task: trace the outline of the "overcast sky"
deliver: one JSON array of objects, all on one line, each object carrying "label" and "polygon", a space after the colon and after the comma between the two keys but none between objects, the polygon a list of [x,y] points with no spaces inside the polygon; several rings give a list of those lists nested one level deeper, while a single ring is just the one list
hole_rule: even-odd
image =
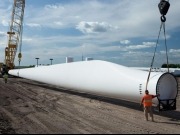
[{"label": "overcast sky", "polygon": [[[50,64],[50,58],[53,58],[53,64],[65,63],[65,58],[68,56],[74,57],[74,61],[82,61],[82,55],[85,57],[91,57],[97,60],[103,60],[127,66],[137,66],[146,67],[150,66],[156,43],[161,22],[160,17],[161,15],[158,8],[159,0],[26,0],[26,7],[25,7],[22,43],[22,58],[21,65],[36,65],[36,57],[39,57],[39,64]],[[170,8],[166,16],[166,32],[169,63],[180,64],[180,13],[180,0],[170,0]],[[0,0],[0,62],[4,60],[4,49],[7,45],[7,32],[9,29],[9,24],[11,19],[13,0]],[[154,66],[160,66],[166,62],[165,48],[163,31],[162,31],[156,54]],[[16,66],[18,62],[17,57],[15,60]]]}]

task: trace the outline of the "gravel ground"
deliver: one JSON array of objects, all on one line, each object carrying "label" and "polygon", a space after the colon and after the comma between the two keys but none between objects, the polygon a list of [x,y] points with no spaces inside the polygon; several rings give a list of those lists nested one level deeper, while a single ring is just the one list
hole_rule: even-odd
[{"label": "gravel ground", "polygon": [[96,134],[143,134],[180,134],[180,99],[177,100],[177,110],[173,111],[159,112],[154,111],[155,122],[147,121],[144,120],[144,116],[142,108],[139,108],[139,103],[134,103],[126,101],[110,99],[76,92],[70,91],[57,87],[37,82],[19,78],[9,78],[8,82],[6,85],[1,77],[0,79],[0,133],[3,134],[57,134],[55,133],[61,134]]}]

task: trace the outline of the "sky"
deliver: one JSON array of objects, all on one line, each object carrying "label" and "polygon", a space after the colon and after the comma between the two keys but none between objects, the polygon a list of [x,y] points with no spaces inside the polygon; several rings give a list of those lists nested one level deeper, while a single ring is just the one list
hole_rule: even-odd
[{"label": "sky", "polygon": [[[91,57],[95,60],[102,60],[115,63],[126,66],[133,67],[149,67],[153,57],[161,22],[160,18],[161,16],[158,6],[160,0],[26,0],[23,25],[22,46],[22,56],[21,65],[23,66],[36,65],[36,58],[39,58],[39,64],[49,64],[51,63],[50,59],[53,59],[52,63],[55,64],[65,63],[68,56],[73,57],[75,61],[82,61],[82,57]],[[170,64],[180,64],[180,22],[180,0],[169,0],[170,6],[168,13],[166,15],[166,23],[165,21],[167,44],[167,49],[168,59]],[[4,50],[7,45],[8,35],[6,34],[9,29],[9,25],[11,20],[12,8],[14,0],[0,0],[0,62],[4,62]],[[157,47],[155,59],[153,66],[157,67],[167,63],[166,50],[163,29],[161,30],[159,43]],[[15,65],[19,65],[17,56],[15,60]]]}]

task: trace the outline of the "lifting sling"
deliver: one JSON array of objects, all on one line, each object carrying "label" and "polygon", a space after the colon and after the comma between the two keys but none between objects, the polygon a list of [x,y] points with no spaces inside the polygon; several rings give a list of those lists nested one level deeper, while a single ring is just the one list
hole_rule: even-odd
[{"label": "lifting sling", "polygon": [[164,33],[165,42],[166,52],[167,65],[168,71],[169,73],[169,64],[168,60],[167,47],[166,38],[165,23],[166,19],[165,15],[166,15],[170,6],[169,1],[161,0],[159,4],[158,3],[159,10],[161,14],[162,15],[160,19],[161,19],[161,23],[159,32],[158,37],[156,42],[156,46],[154,52],[154,53],[151,64],[147,80],[145,90],[147,90],[148,85],[150,76],[152,69],[153,65],[156,52],[158,43],[159,41],[159,39],[162,27],[163,27]]}]

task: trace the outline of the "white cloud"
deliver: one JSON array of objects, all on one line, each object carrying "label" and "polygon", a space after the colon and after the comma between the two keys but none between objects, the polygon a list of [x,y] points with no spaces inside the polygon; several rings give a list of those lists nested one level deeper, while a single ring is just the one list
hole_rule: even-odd
[{"label": "white cloud", "polygon": [[123,40],[119,42],[122,44],[130,44],[132,42],[128,40]]},{"label": "white cloud", "polygon": [[143,42],[143,45],[151,47],[154,47],[156,43],[154,42]]},{"label": "white cloud", "polygon": [[6,36],[6,33],[5,32],[1,32],[0,30],[0,37],[2,37]]},{"label": "white cloud", "polygon": [[41,25],[40,24],[32,23],[26,23],[27,26],[32,27],[41,27]]},{"label": "white cloud", "polygon": [[93,33],[106,32],[110,30],[111,30],[112,26],[105,22],[99,22],[101,23],[97,22],[87,22],[83,21],[79,23],[76,28],[82,32],[85,33]]},{"label": "white cloud", "polygon": [[131,45],[133,46],[128,46],[125,48],[129,49],[134,50],[138,49],[149,48],[148,46],[140,45]]},{"label": "white cloud", "polygon": [[62,5],[58,5],[53,4],[49,5],[45,5],[44,9],[45,7],[45,10],[58,10],[56,9],[64,10],[64,7]]},{"label": "white cloud", "polygon": [[9,26],[9,24],[6,20],[2,20],[1,22],[3,26]]},{"label": "white cloud", "polygon": [[[27,15],[30,17],[27,21],[28,21],[52,28],[59,28],[59,25],[53,25],[57,22],[61,22],[62,26],[66,28],[71,27],[77,25],[78,29],[85,33],[93,33],[107,31],[111,29],[110,34],[116,35],[117,34],[121,36],[122,38],[143,37],[156,38],[157,32],[159,28],[160,22],[160,15],[159,10],[157,6],[159,2],[155,1],[156,0],[150,1],[128,1],[130,0],[122,1],[114,1],[114,0],[110,3],[105,3],[102,1],[96,1],[91,1],[81,2],[66,4],[53,4],[45,5],[44,8],[38,9],[27,9],[26,13],[27,14],[29,13],[27,11],[31,11],[34,16]],[[179,17],[176,11],[175,14],[168,20],[172,22],[171,25],[172,27],[177,17],[178,19]],[[172,4],[175,11],[179,10],[173,4],[176,2],[172,1]],[[178,5],[180,3],[179,1],[175,3]],[[167,30],[170,28],[168,26]]]},{"label": "white cloud", "polygon": [[143,42],[143,44],[141,45],[132,45],[126,46],[126,49],[135,50],[143,49],[146,48],[150,48],[155,46],[155,42]]},{"label": "white cloud", "polygon": [[180,53],[180,49],[170,49],[169,52],[172,53]]},{"label": "white cloud", "polygon": [[55,26],[56,25],[62,26],[63,24],[63,23],[59,21],[60,22],[54,22]]},{"label": "white cloud", "polygon": [[47,5],[46,4],[45,9],[49,10],[50,9],[57,9],[59,7],[56,5]]}]

